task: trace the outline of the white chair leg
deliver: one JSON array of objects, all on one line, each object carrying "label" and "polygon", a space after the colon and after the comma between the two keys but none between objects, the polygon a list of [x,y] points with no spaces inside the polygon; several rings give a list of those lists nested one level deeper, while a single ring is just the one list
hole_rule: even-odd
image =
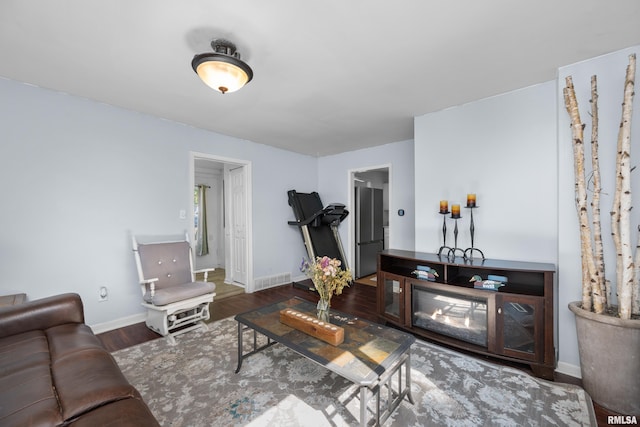
[{"label": "white chair leg", "polygon": [[209,330],[208,325],[203,321],[201,321],[200,324],[200,326],[203,332],[205,332]]},{"label": "white chair leg", "polygon": [[169,327],[167,319],[167,314],[166,312],[148,309],[147,314],[146,324],[148,327],[161,335],[166,336],[169,334]]},{"label": "white chair leg", "polygon": [[171,346],[175,346],[177,343],[174,336],[171,334],[167,335],[166,334],[166,339],[169,345]]}]

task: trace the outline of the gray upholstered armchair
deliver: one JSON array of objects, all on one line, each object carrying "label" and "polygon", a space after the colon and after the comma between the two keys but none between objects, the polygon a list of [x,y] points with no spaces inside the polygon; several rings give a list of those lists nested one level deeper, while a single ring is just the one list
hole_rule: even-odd
[{"label": "gray upholstered armchair", "polygon": [[[213,268],[194,271],[191,246],[186,235],[184,240],[143,243],[133,236],[133,247],[143,299],[142,305],[147,309],[146,325],[151,329],[168,338],[171,342],[175,343],[174,336],[198,328],[208,328],[204,322],[210,318],[209,305],[215,297],[215,283],[207,282],[208,274]],[[195,273],[204,273],[204,282],[195,281]]]}]

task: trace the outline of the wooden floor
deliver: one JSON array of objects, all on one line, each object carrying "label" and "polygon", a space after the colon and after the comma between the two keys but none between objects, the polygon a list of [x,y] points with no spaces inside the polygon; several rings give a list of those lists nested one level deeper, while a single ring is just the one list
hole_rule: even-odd
[{"label": "wooden floor", "polygon": [[[285,285],[253,293],[233,296],[212,303],[210,308],[211,312],[211,321],[219,320],[269,304],[297,296],[316,303],[318,298],[315,293],[293,285]],[[376,287],[369,286],[353,283],[350,288],[345,288],[342,295],[333,298],[331,305],[333,309],[344,312],[375,322],[379,320],[376,314]],[[161,336],[147,328],[143,322],[98,335],[106,349],[111,352],[151,340],[160,338]],[[594,403],[598,426],[607,426],[607,415],[617,415]],[[580,385],[582,380],[567,375],[556,373],[554,381]],[[527,365],[517,365],[509,364],[509,366],[515,367],[531,373]],[[506,363],[492,357],[491,361],[497,363]]]}]

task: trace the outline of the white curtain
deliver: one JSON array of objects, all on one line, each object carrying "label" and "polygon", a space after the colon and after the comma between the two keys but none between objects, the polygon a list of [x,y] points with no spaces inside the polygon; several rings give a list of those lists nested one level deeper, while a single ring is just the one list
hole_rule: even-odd
[{"label": "white curtain", "polygon": [[196,231],[196,252],[198,256],[208,255],[209,251],[207,225],[206,192],[207,186],[203,185],[198,185],[198,223]]}]

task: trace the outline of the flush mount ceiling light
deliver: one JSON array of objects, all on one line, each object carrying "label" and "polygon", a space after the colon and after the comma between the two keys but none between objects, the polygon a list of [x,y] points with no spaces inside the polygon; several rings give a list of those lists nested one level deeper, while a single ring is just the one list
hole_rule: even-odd
[{"label": "flush mount ceiling light", "polygon": [[211,43],[214,52],[195,55],[192,61],[192,67],[205,84],[213,89],[223,93],[234,92],[241,88],[253,78],[253,70],[244,62],[240,59],[240,55],[236,50],[236,46],[228,40],[222,39],[215,39]]}]

